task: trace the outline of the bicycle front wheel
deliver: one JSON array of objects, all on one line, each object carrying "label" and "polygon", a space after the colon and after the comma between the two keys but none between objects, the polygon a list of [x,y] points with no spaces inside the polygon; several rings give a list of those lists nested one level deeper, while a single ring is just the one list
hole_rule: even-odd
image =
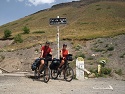
[{"label": "bicycle front wheel", "polygon": [[71,67],[67,67],[64,73],[64,79],[68,82],[69,82],[73,79],[74,75],[73,69]]},{"label": "bicycle front wheel", "polygon": [[47,66],[44,70],[44,75],[43,76],[45,84],[46,83],[49,81],[50,77],[50,70]]},{"label": "bicycle front wheel", "polygon": [[52,79],[57,79],[58,75],[58,70],[51,70],[51,75]]}]

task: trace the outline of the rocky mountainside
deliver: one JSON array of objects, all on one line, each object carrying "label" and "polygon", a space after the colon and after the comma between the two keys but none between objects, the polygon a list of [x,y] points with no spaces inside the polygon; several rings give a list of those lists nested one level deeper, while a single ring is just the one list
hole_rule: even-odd
[{"label": "rocky mountainside", "polygon": [[[124,39],[125,41],[125,35],[119,35],[119,36],[108,38],[99,38],[87,41],[76,41],[72,43],[71,41],[61,41],[60,43],[61,45],[64,43],[68,44],[68,48],[71,54],[73,54],[74,60],[75,61],[71,62],[71,66],[75,69],[75,64],[77,56],[78,57],[83,57],[85,61],[85,68],[90,71],[94,70],[93,71],[93,72],[96,70],[100,60],[106,60],[106,64],[105,67],[111,69],[111,73],[110,76],[116,78],[116,79],[125,80],[125,44]],[[31,72],[31,65],[34,61],[35,59],[39,57],[40,53],[40,49],[41,45],[37,45],[33,47],[28,49],[23,49],[11,52],[0,52],[0,67],[8,71],[8,72],[21,71],[26,71]],[[56,43],[52,43],[51,46],[51,47],[53,51],[53,57],[55,57],[56,59],[57,51],[57,47]]]}]

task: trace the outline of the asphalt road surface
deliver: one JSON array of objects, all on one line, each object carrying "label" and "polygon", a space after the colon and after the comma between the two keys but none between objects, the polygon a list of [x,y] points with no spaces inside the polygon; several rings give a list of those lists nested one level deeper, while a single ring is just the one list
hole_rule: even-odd
[{"label": "asphalt road surface", "polygon": [[0,76],[0,94],[125,94],[125,81],[113,80],[115,79],[107,78],[97,78],[82,80],[72,80],[71,82],[67,82],[61,78],[57,78],[59,79],[57,80],[49,79],[51,80],[47,83],[45,83],[44,84],[43,79],[39,80],[34,80],[33,78],[25,77],[21,77],[15,76],[17,77],[11,76]]}]

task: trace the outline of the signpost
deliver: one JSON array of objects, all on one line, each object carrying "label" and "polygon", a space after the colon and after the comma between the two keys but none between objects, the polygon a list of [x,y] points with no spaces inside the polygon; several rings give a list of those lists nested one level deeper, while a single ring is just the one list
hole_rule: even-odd
[{"label": "signpost", "polygon": [[67,23],[66,18],[59,18],[59,16],[56,17],[58,18],[50,18],[50,25],[54,25],[65,24]]},{"label": "signpost", "polygon": [[57,54],[57,59],[61,58],[60,57],[60,55],[59,52],[60,54],[59,47],[59,33],[60,29],[59,31],[59,25],[62,24],[66,24],[67,23],[66,18],[60,18],[58,15],[57,18],[50,18],[49,21],[50,25],[57,25],[57,49],[58,47]]}]

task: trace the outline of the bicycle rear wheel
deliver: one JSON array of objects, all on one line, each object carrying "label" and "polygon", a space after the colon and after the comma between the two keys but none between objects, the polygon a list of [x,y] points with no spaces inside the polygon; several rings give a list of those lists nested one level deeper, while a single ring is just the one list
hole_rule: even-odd
[{"label": "bicycle rear wheel", "polygon": [[44,73],[43,78],[45,83],[47,83],[49,81],[50,77],[50,70],[47,66],[44,70]]},{"label": "bicycle rear wheel", "polygon": [[64,73],[64,79],[68,82],[69,82],[73,79],[74,75],[73,69],[71,67],[67,67]]},{"label": "bicycle rear wheel", "polygon": [[51,75],[52,79],[57,79],[58,75],[58,70],[51,70]]},{"label": "bicycle rear wheel", "polygon": [[34,78],[37,79],[38,77],[38,69],[34,70]]}]

